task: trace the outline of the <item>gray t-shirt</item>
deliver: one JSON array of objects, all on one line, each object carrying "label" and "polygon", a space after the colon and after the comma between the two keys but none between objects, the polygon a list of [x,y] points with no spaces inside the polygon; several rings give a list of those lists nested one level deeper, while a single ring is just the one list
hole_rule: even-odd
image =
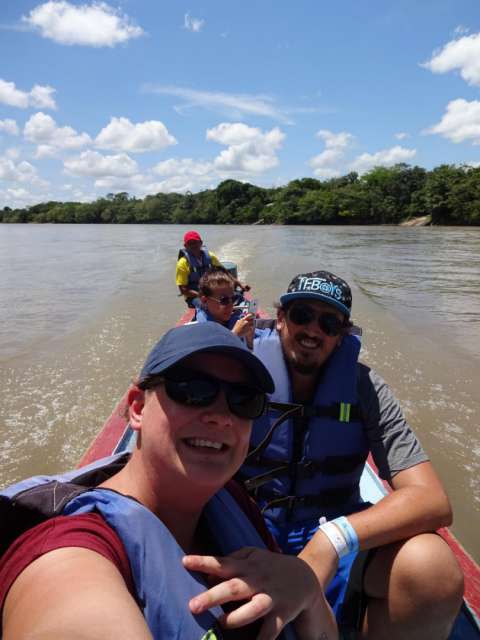
[{"label": "gray t-shirt", "polygon": [[362,415],[373,458],[382,479],[389,481],[399,472],[429,459],[405,418],[400,407],[399,403],[386,383],[376,372],[364,364],[358,362],[357,371],[357,385],[360,410]]}]

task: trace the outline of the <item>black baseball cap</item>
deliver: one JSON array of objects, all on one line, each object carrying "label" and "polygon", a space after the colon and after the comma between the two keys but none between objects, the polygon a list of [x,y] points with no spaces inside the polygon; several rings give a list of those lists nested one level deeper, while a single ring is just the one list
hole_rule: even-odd
[{"label": "black baseball cap", "polygon": [[297,299],[309,299],[320,300],[334,306],[342,312],[346,317],[350,316],[352,304],[352,297],[351,290],[347,282],[328,271],[316,271],[295,276],[288,286],[287,292],[280,297],[280,302],[283,306]]},{"label": "black baseball cap", "polygon": [[216,353],[229,356],[243,364],[250,374],[255,385],[265,392],[270,393],[274,392],[274,382],[266,367],[245,345],[238,337],[220,324],[215,322],[206,322],[179,326],[168,331],[153,348],[148,356],[142,369],[137,384],[141,388],[148,379],[163,373],[168,369],[190,356],[197,353]]}]

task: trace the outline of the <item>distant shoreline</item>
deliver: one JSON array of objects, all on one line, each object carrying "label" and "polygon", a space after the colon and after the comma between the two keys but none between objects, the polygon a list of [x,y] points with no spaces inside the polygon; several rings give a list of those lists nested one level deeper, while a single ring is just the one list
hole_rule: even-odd
[{"label": "distant shoreline", "polygon": [[480,167],[442,165],[430,171],[417,166],[399,164],[392,167],[377,167],[360,176],[355,172],[325,181],[309,178],[296,179],[281,187],[266,188],[231,179],[223,181],[216,188],[194,193],[159,193],[138,198],[125,192],[111,193],[92,202],[67,202],[49,201],[22,208],[13,209],[7,206],[0,210],[0,223],[162,224],[216,224],[337,225],[400,225],[409,227],[433,225],[458,226],[480,226]]}]

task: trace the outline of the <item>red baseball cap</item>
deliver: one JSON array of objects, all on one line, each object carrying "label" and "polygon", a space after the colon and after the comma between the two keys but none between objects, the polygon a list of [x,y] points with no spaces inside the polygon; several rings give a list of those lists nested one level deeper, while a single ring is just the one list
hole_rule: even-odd
[{"label": "red baseball cap", "polygon": [[198,232],[192,230],[187,232],[186,232],[183,239],[184,243],[185,244],[186,244],[191,241],[198,241],[202,242],[202,240]]}]

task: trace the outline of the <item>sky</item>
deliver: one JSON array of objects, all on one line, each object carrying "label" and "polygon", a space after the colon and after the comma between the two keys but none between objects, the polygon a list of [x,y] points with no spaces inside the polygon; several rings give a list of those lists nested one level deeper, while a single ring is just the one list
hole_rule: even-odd
[{"label": "sky", "polygon": [[216,186],[229,177],[262,186],[281,186],[296,178],[313,177],[323,180],[356,171],[361,175],[376,166],[391,166],[400,162],[432,169],[442,163],[480,165],[480,8],[477,0],[342,0],[334,3],[321,0],[175,0],[125,0],[98,2],[87,0],[0,0],[0,207],[23,207],[50,200],[91,201],[110,193],[125,192],[137,197],[163,192],[195,192]]}]

